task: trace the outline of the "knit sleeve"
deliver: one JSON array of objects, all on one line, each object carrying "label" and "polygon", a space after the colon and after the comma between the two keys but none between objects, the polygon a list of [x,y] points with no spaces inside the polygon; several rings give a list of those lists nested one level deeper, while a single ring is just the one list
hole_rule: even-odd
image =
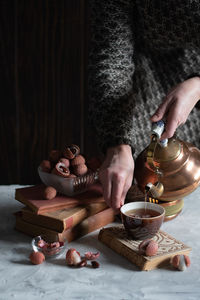
[{"label": "knit sleeve", "polygon": [[134,71],[133,54],[134,54],[133,31],[133,13],[132,0],[90,0],[90,45],[88,67],[88,89],[90,102],[89,113],[89,118],[96,134],[98,144],[103,152],[109,147],[121,144],[129,144],[133,149],[135,143],[134,139],[133,124],[133,113],[134,105],[130,96],[132,92],[132,79]]}]

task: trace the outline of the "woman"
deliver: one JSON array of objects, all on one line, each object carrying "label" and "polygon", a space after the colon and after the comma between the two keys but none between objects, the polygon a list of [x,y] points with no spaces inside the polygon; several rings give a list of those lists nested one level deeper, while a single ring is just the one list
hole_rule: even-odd
[{"label": "woman", "polygon": [[[131,185],[134,172],[134,159],[145,146],[149,143],[151,123],[162,119],[166,119],[166,127],[162,139],[172,137],[177,129],[177,134],[179,138],[192,143],[200,148],[200,110],[195,106],[200,98],[200,6],[199,1],[187,0],[180,1],[151,0],[90,0],[91,18],[91,40],[89,60],[89,94],[91,103],[90,108],[90,118],[95,129],[98,143],[105,156],[99,175],[103,188],[104,197],[109,206],[118,209],[123,205],[126,194]],[[181,129],[177,127],[184,124]]]}]

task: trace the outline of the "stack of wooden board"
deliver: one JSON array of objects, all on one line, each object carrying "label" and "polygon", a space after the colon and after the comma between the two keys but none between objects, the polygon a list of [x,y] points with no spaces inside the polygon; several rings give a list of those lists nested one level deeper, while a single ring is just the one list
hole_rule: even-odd
[{"label": "stack of wooden board", "polygon": [[69,197],[62,195],[57,195],[54,199],[46,200],[42,197],[45,186],[41,184],[35,186],[16,189],[15,195],[15,199],[25,205],[20,211],[16,212],[16,220],[15,229],[31,236],[44,235],[52,239],[62,241],[66,241],[70,242],[75,239],[102,227],[114,221],[116,212],[106,204],[102,195],[102,192],[98,185],[94,185],[88,191],[73,197]]}]

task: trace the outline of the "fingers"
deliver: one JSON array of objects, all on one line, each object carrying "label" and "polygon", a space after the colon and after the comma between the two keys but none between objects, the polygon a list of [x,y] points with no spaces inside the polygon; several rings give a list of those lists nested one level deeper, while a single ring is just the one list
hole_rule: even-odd
[{"label": "fingers", "polygon": [[110,208],[111,206],[111,197],[112,183],[109,181],[107,182],[103,185],[103,195],[104,199]]},{"label": "fingers", "polygon": [[165,130],[162,135],[161,138],[162,139],[171,138],[174,134],[178,126],[182,123],[181,120],[181,116],[179,116],[179,114],[177,110],[176,105],[172,105],[170,110],[167,116],[165,128]]},{"label": "fingers", "polygon": [[171,138],[174,134],[178,125],[176,120],[173,119],[169,121],[167,120],[164,133],[162,134],[161,139],[162,140],[167,138]]},{"label": "fingers", "polygon": [[118,209],[123,205],[124,205],[125,198],[128,191],[132,184],[133,174],[129,174],[129,176],[127,177],[121,178],[119,177],[114,180],[113,180],[111,196],[111,205],[114,209]]},{"label": "fingers", "polygon": [[102,185],[103,193],[104,198],[107,204],[114,209],[119,209],[124,202],[125,197],[128,190],[131,185],[133,176],[134,168],[134,161],[132,155],[131,149],[129,145],[121,145],[111,148],[107,152],[106,157],[99,171],[99,178]]},{"label": "fingers", "polygon": [[111,207],[116,210],[120,208],[124,203],[125,198],[128,191],[132,183],[132,176],[130,176],[126,181],[125,176],[117,174],[112,174],[112,176],[106,176],[104,171],[104,175],[100,177],[100,180],[102,184],[103,188],[103,196],[105,200],[109,207]]},{"label": "fingers", "polygon": [[154,122],[156,122],[162,119],[163,119],[164,116],[167,110],[167,106],[168,107],[166,102],[162,103],[160,107],[156,110],[155,114],[151,117],[151,121]]},{"label": "fingers", "polygon": [[125,200],[126,196],[126,195],[132,184],[132,177],[129,177],[129,178],[126,182],[124,186],[124,187],[121,199],[120,206],[124,205]]},{"label": "fingers", "polygon": [[104,199],[110,208],[111,206],[111,194],[112,184],[112,180],[110,176],[109,177],[109,172],[107,171],[108,172],[103,172],[102,174],[100,173],[99,179],[100,179],[103,189],[103,195]]},{"label": "fingers", "polygon": [[122,198],[122,197],[124,190],[125,181],[124,177],[121,176],[117,174],[118,175],[113,176],[112,183],[111,201],[111,207],[114,209],[119,209],[121,206],[121,202],[125,201]]},{"label": "fingers", "polygon": [[164,99],[163,103],[159,106],[155,113],[150,119],[152,122],[156,122],[164,118],[168,111],[169,107],[172,103],[170,102],[172,102],[172,98],[168,96],[167,95]]},{"label": "fingers", "polygon": [[178,106],[176,97],[173,97],[173,95],[168,95],[164,100],[164,102],[160,105],[155,114],[151,117],[151,121],[154,122],[156,122],[162,119],[165,119],[166,121],[165,130],[162,135],[161,138],[161,140],[168,138],[171,138],[174,134],[177,128],[181,123],[179,119],[180,119]]},{"label": "fingers", "polygon": [[186,119],[182,103],[180,104],[180,100],[179,102],[177,98],[173,98],[175,99],[172,99],[168,112],[166,119],[165,131],[163,133],[161,137],[161,139],[172,138],[175,132],[179,125],[184,124],[184,123]]}]

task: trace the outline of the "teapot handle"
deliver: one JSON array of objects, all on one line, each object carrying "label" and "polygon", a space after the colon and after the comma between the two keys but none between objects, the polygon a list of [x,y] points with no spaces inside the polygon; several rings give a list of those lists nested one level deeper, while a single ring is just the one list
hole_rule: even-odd
[{"label": "teapot handle", "polygon": [[164,131],[165,127],[165,124],[163,120],[160,120],[160,121],[152,123],[152,128],[151,135],[155,135],[156,136],[159,143],[162,147],[166,147],[168,143],[168,139],[165,139],[160,141],[159,140],[161,136]]},{"label": "teapot handle", "polygon": [[159,120],[161,121],[155,122],[152,125],[151,138],[151,142],[147,150],[147,162],[151,168],[155,171],[157,171],[158,168],[157,167],[154,160],[154,153],[157,143],[159,143],[161,147],[166,147],[168,143],[168,139],[163,139],[165,140],[159,141],[159,140],[164,130],[165,124],[163,120]]},{"label": "teapot handle", "polygon": [[156,170],[156,167],[154,161],[154,153],[158,140],[157,142],[157,137],[154,135],[152,135],[151,139],[151,143],[149,145],[147,149],[146,160],[148,164],[152,169],[152,170]]},{"label": "teapot handle", "polygon": [[[158,168],[154,159],[154,155],[155,149],[158,143],[162,146],[160,147],[166,147],[168,143],[168,139],[167,139],[160,141],[159,140],[164,130],[164,121],[161,120],[152,124],[151,141],[148,148],[147,147],[147,152],[146,156],[147,162],[150,167],[155,173],[160,174],[162,174],[161,173]],[[151,184],[153,183],[148,183],[145,187],[147,193],[149,193],[154,197],[158,198],[163,194],[164,188],[163,184],[159,182],[158,181],[156,185]]]}]

